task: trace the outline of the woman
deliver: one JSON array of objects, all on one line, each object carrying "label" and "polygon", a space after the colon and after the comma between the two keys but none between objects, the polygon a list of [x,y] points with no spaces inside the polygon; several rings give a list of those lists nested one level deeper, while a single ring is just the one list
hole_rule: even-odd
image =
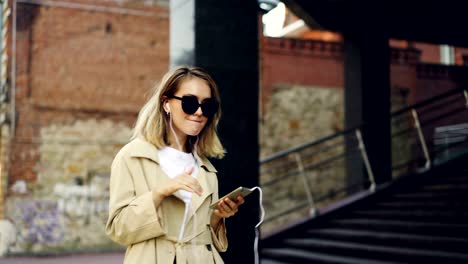
[{"label": "woman", "polygon": [[116,242],[127,246],[124,263],[157,263],[161,264],[172,263],[224,263],[218,252],[222,252],[227,250],[227,240],[224,219],[234,215],[244,201],[240,195],[236,201],[228,199],[219,202],[217,210],[209,209],[210,204],[218,200],[218,186],[216,170],[207,158],[222,158],[225,152],[215,130],[221,115],[219,94],[215,82],[203,69],[195,67],[179,67],[167,73],[149,100],[140,111],[134,130],[132,140],[119,151],[112,164],[110,182],[109,216],[106,226],[106,231],[110,238]]}]

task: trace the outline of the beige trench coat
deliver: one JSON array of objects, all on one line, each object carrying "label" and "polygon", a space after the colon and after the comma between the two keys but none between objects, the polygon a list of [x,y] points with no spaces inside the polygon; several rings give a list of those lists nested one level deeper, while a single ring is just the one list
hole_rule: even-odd
[{"label": "beige trench coat", "polygon": [[177,240],[184,215],[185,204],[174,196],[165,198],[156,211],[152,198],[152,188],[168,180],[168,176],[160,169],[158,151],[156,147],[143,139],[138,138],[132,141],[122,148],[116,156],[111,166],[110,188],[109,215],[106,226],[106,232],[111,239],[120,244],[127,246],[124,264],[144,264],[148,263],[171,264],[177,259],[177,264],[197,264],[224,263],[218,251],[223,252],[227,250],[227,241],[225,223],[221,223],[217,230],[213,230],[210,225],[211,211],[208,206],[218,199],[218,183],[215,169],[207,159],[201,158],[198,162],[200,167],[197,178],[203,189],[203,194],[199,196],[194,194],[191,201],[185,230],[182,241]]}]

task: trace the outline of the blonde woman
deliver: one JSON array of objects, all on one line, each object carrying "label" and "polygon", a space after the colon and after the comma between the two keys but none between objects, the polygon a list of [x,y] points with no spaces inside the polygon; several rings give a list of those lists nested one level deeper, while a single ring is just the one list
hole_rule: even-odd
[{"label": "blonde woman", "polygon": [[207,158],[222,158],[225,153],[216,131],[221,114],[219,93],[216,84],[207,72],[198,67],[178,67],[166,73],[161,82],[140,112],[135,126],[132,140],[119,151],[112,164],[110,182],[109,216],[106,226],[106,232],[112,240],[127,247],[124,263],[138,264],[197,263],[204,264],[224,262],[219,253],[227,250],[227,240],[224,219],[236,214],[239,206],[245,202],[240,195],[235,201],[228,199],[219,202],[217,209],[213,210],[208,207],[218,199],[218,184],[216,170]]}]

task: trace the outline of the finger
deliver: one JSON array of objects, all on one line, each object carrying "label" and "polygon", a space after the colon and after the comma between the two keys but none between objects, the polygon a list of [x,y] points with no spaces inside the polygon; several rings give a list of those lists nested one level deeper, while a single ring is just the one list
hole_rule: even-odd
[{"label": "finger", "polygon": [[174,193],[179,190],[184,190],[193,193],[197,193],[195,194],[200,195],[202,194],[198,192],[197,188],[193,186],[190,182],[185,180],[181,178],[177,178],[179,179],[174,179],[174,181],[170,184],[171,186],[170,188],[172,189],[171,194]]},{"label": "finger", "polygon": [[235,215],[236,212],[237,214],[237,210],[234,211],[230,209],[230,208],[228,205],[221,201],[218,205],[218,209],[217,209],[214,211],[219,217],[228,218]]},{"label": "finger", "polygon": [[230,216],[225,213],[223,213],[218,209],[216,209],[213,211],[214,213],[215,214],[219,217],[224,218],[226,218]]},{"label": "finger", "polygon": [[187,169],[185,171],[186,174],[191,175],[193,171],[193,166],[192,166]]},{"label": "finger", "polygon": [[237,206],[238,206],[244,203],[245,201],[243,197],[242,196],[238,196],[237,199]]},{"label": "finger", "polygon": [[221,201],[219,207],[220,210],[225,213],[230,214],[232,211],[231,207],[223,201]]},{"label": "finger", "polygon": [[203,189],[198,180],[190,176],[191,177],[183,178],[186,179],[191,187],[200,195],[203,193]]},{"label": "finger", "polygon": [[184,171],[184,172],[180,174],[176,177],[174,179],[184,180],[185,181],[191,181],[195,180],[195,178],[188,174]]},{"label": "finger", "polygon": [[178,177],[178,182],[179,180],[180,184],[188,187],[192,190],[190,191],[193,192],[200,196],[202,195],[203,191],[203,189],[200,184],[197,180],[190,176],[182,176]]},{"label": "finger", "polygon": [[202,188],[198,185],[190,184],[186,184],[188,185],[184,185],[191,190],[189,191],[196,194],[199,196],[201,196],[203,192]]},{"label": "finger", "polygon": [[189,185],[194,191],[197,195],[201,196],[203,192],[203,189],[199,183],[199,182],[195,180],[196,181],[191,181],[190,180]]},{"label": "finger", "polygon": [[178,185],[177,189],[180,190],[184,190],[192,193],[196,193],[196,190],[189,185],[183,184],[179,184],[181,185]]},{"label": "finger", "polygon": [[228,198],[227,198],[224,200],[227,205],[232,209],[238,206],[237,205],[235,202]]}]

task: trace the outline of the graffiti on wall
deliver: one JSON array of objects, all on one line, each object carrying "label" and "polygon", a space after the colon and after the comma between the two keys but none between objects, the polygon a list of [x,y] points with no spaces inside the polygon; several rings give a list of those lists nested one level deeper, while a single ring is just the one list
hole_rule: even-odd
[{"label": "graffiti on wall", "polygon": [[13,217],[15,224],[18,229],[17,233],[18,237],[18,243],[22,244],[22,246],[28,249],[32,249],[38,245],[46,246],[54,246],[61,242],[64,236],[65,231],[61,219],[61,215],[58,209],[56,201],[40,200],[25,200],[17,202]]},{"label": "graffiti on wall", "polygon": [[82,246],[80,244],[89,245],[105,242],[104,225],[107,215],[109,194],[106,185],[108,177],[95,176],[89,184],[63,183],[55,183],[54,192],[45,199],[34,198],[28,195],[9,199],[9,213],[16,235],[14,243],[8,242],[9,248],[0,255],[10,252],[26,252],[51,251]]},{"label": "graffiti on wall", "polygon": [[107,219],[108,210],[110,165],[117,152],[130,137],[131,129],[125,125],[107,120],[98,120],[93,119],[76,121],[72,124],[54,124],[47,127],[41,127],[41,134],[39,150],[39,159],[35,167],[37,174],[37,181],[18,181],[10,187],[10,194],[7,198],[7,216],[14,227],[16,235],[16,242],[8,247],[8,252],[13,253],[45,252],[50,253],[65,251],[70,252],[102,249],[106,250],[119,248],[119,246],[110,240],[105,233],[105,223]]},{"label": "graffiti on wall", "polygon": [[109,193],[103,186],[98,184],[80,185],[69,185],[61,183],[57,183],[54,189],[54,193],[57,197],[58,210],[63,213],[67,217],[87,217],[94,215],[107,214]]}]

